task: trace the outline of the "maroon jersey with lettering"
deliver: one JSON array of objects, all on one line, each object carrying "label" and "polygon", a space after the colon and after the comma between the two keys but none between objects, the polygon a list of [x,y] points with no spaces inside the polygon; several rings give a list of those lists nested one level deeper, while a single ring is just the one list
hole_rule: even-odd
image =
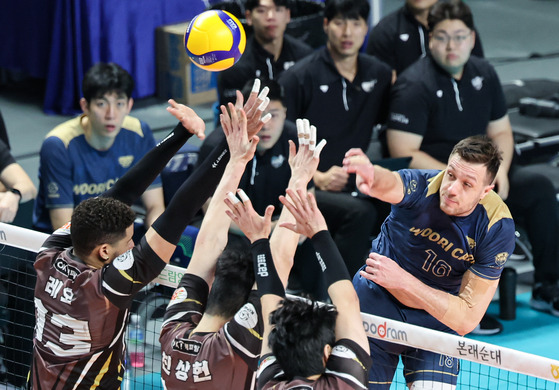
[{"label": "maroon jersey with lettering", "polygon": [[333,389],[367,389],[368,376],[368,372],[372,364],[371,358],[367,352],[356,343],[349,339],[341,339],[337,341],[327,362],[325,372],[316,380],[312,380],[297,377],[290,380],[284,380],[283,376],[283,370],[273,354],[268,354],[264,355],[258,370],[258,389],[266,390],[303,389],[328,390]]},{"label": "maroon jersey with lettering", "polygon": [[230,389],[240,390],[255,388],[255,375],[261,347],[263,327],[260,302],[256,292],[252,291],[247,302],[236,314],[232,320],[228,322],[217,332],[203,333],[191,333],[199,322],[205,309],[208,295],[208,285],[204,280],[194,274],[185,274],[173,295],[165,315],[160,337],[162,352],[162,363],[161,376],[166,390],[177,389],[215,390]]},{"label": "maroon jersey with lettering", "polygon": [[36,320],[32,369],[32,383],[34,389],[118,389],[124,374],[124,353],[125,347],[123,339],[130,304],[135,294],[162,271],[166,265],[153,251],[144,239],[134,248],[126,252],[101,269],[91,268],[72,253],[69,224],[54,232],[45,242],[39,252],[34,265],[37,275],[35,295]]}]

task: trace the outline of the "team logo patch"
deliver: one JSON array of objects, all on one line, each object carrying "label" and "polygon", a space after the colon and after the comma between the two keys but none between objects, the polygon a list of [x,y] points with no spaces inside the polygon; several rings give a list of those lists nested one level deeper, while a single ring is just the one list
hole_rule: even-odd
[{"label": "team logo patch", "polygon": [[198,354],[201,348],[201,344],[199,341],[187,339],[178,338],[172,341],[172,349],[180,352],[195,356]]},{"label": "team logo patch", "polygon": [[134,257],[132,253],[132,250],[129,250],[124,253],[116,258],[113,262],[113,264],[116,269],[123,270],[127,270],[131,268],[134,262]]},{"label": "team logo patch", "polygon": [[329,86],[327,85],[320,85],[319,87],[322,92],[325,93],[329,90]]},{"label": "team logo patch", "polygon": [[245,328],[251,329],[255,327],[258,321],[258,316],[255,307],[250,303],[246,303],[235,315],[235,321]]},{"label": "team logo patch", "polygon": [[292,67],[295,63],[294,61],[286,61],[283,66],[284,70],[286,70]]},{"label": "team logo patch", "polygon": [[475,89],[479,91],[483,86],[483,77],[477,76],[471,80],[472,85],[474,88]]},{"label": "team logo patch", "polygon": [[411,180],[408,185],[406,191],[406,192],[408,195],[415,192],[417,189],[417,181],[415,180]]},{"label": "team logo patch", "polygon": [[358,360],[356,355],[355,352],[343,345],[336,345],[332,350],[332,355],[335,356],[341,357],[347,359],[354,360]]},{"label": "team logo patch", "polygon": [[73,280],[81,273],[79,269],[75,267],[68,264],[65,260],[61,258],[57,258],[55,261],[54,266],[56,270],[64,275],[70,279]]},{"label": "team logo patch", "polygon": [[271,161],[271,165],[276,169],[282,166],[285,160],[285,157],[282,155],[278,155],[280,156],[272,156]]},{"label": "team logo patch", "polygon": [[342,345],[336,345],[333,350],[341,354],[345,354],[349,352],[351,352],[346,346]]},{"label": "team logo patch", "polygon": [[401,41],[406,42],[407,42],[409,38],[409,34],[405,34],[407,33],[403,34],[399,34],[401,35],[399,37]]},{"label": "team logo patch", "polygon": [[168,305],[169,307],[175,304],[180,303],[187,299],[188,295],[187,290],[183,287],[179,287],[181,288],[176,289]]},{"label": "team logo patch", "polygon": [[118,161],[120,165],[124,168],[127,168],[131,166],[134,160],[134,156],[130,155],[126,156],[122,156],[118,158]]},{"label": "team logo patch", "polygon": [[495,261],[496,265],[500,266],[504,265],[509,256],[509,253],[507,252],[503,252],[498,254],[495,256]]},{"label": "team logo patch", "polygon": [[276,362],[276,359],[274,355],[269,355],[271,356],[268,356],[264,359],[260,361],[258,370],[261,372],[265,370],[268,367]]},{"label": "team logo patch", "polygon": [[68,232],[70,232],[71,226],[71,222],[67,222],[67,223],[58,229],[56,230],[64,230]]},{"label": "team logo patch", "polygon": [[470,249],[472,250],[476,247],[476,243],[475,240],[469,237],[467,237],[468,244]]},{"label": "team logo patch", "polygon": [[373,79],[375,80],[366,81],[362,82],[361,86],[364,91],[367,92],[367,93],[372,91],[377,82],[377,79]]},{"label": "team logo patch", "polygon": [[47,186],[48,197],[51,198],[58,198],[59,196],[59,188],[57,183],[55,182],[49,182]]}]

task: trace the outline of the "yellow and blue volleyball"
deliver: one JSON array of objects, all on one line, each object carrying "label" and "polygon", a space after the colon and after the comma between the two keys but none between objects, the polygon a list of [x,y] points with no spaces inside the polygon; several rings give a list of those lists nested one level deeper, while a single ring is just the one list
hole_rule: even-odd
[{"label": "yellow and blue volleyball", "polygon": [[243,26],[237,18],[228,12],[220,10],[209,10],[197,15],[190,23],[186,31],[184,40],[186,52],[193,63],[200,68],[210,71],[222,71],[232,66],[239,60],[245,49],[246,45],[246,35]]}]

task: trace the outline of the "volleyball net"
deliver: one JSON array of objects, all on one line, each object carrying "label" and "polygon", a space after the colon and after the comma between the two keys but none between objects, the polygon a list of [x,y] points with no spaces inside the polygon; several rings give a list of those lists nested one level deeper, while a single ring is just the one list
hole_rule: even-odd
[{"label": "volleyball net", "polygon": [[[363,313],[363,326],[369,337],[442,354],[443,358],[440,364],[444,364],[444,358],[460,359],[460,372],[458,378],[458,389],[559,389],[559,361],[536,355],[464,337],[456,336],[409,324]],[[9,388],[19,388],[24,386],[31,361],[33,332],[35,321],[33,300],[35,280],[33,265],[36,253],[46,238],[45,234],[14,226],[0,223],[0,389],[4,383]],[[160,327],[167,303],[184,272],[184,268],[169,264],[157,278],[137,295],[131,310],[135,323],[129,326],[126,335],[128,353],[126,361],[127,369],[122,389],[162,389],[160,380],[161,352],[158,340]],[[401,363],[395,374],[391,389],[406,389]]]}]

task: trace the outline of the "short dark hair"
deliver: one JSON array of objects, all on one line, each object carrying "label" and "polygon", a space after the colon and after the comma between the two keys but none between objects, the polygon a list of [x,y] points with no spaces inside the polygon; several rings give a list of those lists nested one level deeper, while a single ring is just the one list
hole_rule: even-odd
[{"label": "short dark hair", "polygon": [[222,252],[217,262],[214,281],[211,287],[205,312],[211,315],[216,315],[225,318],[232,318],[235,314],[247,301],[255,280],[252,258],[249,251],[244,251],[231,249],[227,249]]},{"label": "short dark hair", "polygon": [[340,16],[345,19],[359,19],[360,17],[367,21],[369,16],[370,6],[368,0],[325,0],[324,16],[329,22],[336,17]]},{"label": "short dark hair", "polygon": [[[244,7],[245,7],[245,10],[250,11],[259,6],[261,0],[246,0]],[[288,0],[272,0],[276,7],[280,7],[283,6],[289,9],[290,7],[290,1]]]},{"label": "short dark hair", "polygon": [[474,29],[473,16],[469,7],[469,6],[460,0],[451,0],[447,1],[439,1],[432,6],[429,12],[428,19],[428,25],[431,32],[437,24],[445,20],[460,20],[470,29]]},{"label": "short dark hair", "polygon": [[[267,97],[272,101],[280,101],[285,107],[284,94],[284,90],[282,86],[275,80],[265,79],[261,79],[261,91],[265,87],[269,87],[269,91]],[[242,94],[246,102],[252,90],[252,87],[254,83],[254,80],[249,80],[244,86],[242,90]]]},{"label": "short dark hair", "polygon": [[322,305],[316,302],[308,302],[296,299],[284,299],[280,307],[270,314],[270,323],[275,326],[270,333],[268,342],[288,381],[296,376],[306,377],[323,373],[325,369],[323,362],[323,350],[325,345],[335,345],[335,326],[337,311],[332,306]]},{"label": "short dark hair", "polygon": [[127,228],[133,224],[135,219],[135,214],[131,208],[126,204],[116,199],[105,197],[97,197],[82,201],[73,211],[71,219],[71,235],[74,252],[79,256],[88,256],[95,247],[104,243],[114,244],[119,240],[125,237]]},{"label": "short dark hair", "polygon": [[487,175],[490,183],[492,183],[500,167],[502,159],[502,153],[494,142],[486,135],[476,135],[463,139],[456,144],[453,149],[450,156],[456,154],[462,158],[465,162],[483,164],[487,169]]},{"label": "short dark hair", "polygon": [[115,92],[120,95],[123,94],[130,100],[134,86],[134,81],[131,75],[119,65],[114,63],[103,63],[99,62],[92,66],[85,74],[82,84],[82,90],[84,98],[88,103],[93,99],[102,98],[107,92]]}]

